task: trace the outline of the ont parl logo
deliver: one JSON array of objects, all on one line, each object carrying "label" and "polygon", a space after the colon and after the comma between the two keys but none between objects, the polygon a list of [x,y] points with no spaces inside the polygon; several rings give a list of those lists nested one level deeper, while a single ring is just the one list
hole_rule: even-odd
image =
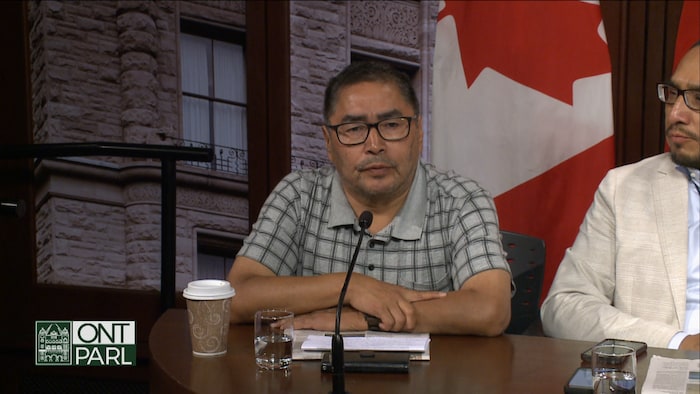
[{"label": "ont parl logo", "polygon": [[36,342],[35,365],[40,366],[72,366],[136,366],[136,336],[135,321],[35,321]]}]

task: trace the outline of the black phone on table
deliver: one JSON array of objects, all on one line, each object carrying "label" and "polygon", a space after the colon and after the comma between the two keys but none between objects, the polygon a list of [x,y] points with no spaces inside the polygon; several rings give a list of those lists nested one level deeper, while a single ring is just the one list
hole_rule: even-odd
[{"label": "black phone on table", "polygon": [[592,349],[597,346],[602,345],[621,345],[629,347],[635,349],[636,355],[637,356],[647,351],[647,344],[643,342],[625,340],[617,339],[605,339],[581,353],[581,358],[583,361],[590,362],[591,360]]},{"label": "black phone on table", "polygon": [[582,367],[577,369],[567,383],[564,388],[564,394],[591,394],[594,392],[593,387],[593,379],[592,372],[591,368],[586,368]]},{"label": "black phone on table", "polygon": [[[344,354],[344,372],[381,373],[409,373],[410,352],[392,351],[346,351]],[[321,365],[321,372],[332,372],[332,365],[330,351],[323,354]]]}]

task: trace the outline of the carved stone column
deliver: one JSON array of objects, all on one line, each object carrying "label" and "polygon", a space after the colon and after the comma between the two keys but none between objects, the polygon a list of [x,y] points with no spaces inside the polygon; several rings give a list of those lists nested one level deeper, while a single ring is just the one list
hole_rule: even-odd
[{"label": "carved stone column", "polygon": [[117,23],[119,46],[119,58],[121,65],[121,73],[120,77],[122,106],[121,121],[126,142],[147,143],[149,135],[155,135],[158,129],[159,121],[157,94],[160,88],[157,77],[158,67],[157,57],[159,49],[158,31],[154,17],[157,11],[155,3],[138,1],[119,1],[117,8]]}]

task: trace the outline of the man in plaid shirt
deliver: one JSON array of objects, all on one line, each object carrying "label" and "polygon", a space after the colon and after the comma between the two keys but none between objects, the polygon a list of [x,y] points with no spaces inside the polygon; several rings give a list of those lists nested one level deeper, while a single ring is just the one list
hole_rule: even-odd
[{"label": "man in plaid shirt", "polygon": [[497,215],[491,196],[475,182],[450,172],[441,172],[420,160],[423,136],[418,100],[407,76],[382,62],[352,63],[330,81],[325,93],[323,131],[329,157],[334,166],[293,172],[283,179],[267,199],[228,276],[237,293],[232,302],[231,322],[249,322],[258,308],[283,308],[295,312],[295,327],[332,331],[335,324],[335,308],[360,230],[357,217],[364,210],[372,211],[374,218],[364,239],[347,293],[341,324],[341,330],[379,330],[486,335],[500,335],[508,325],[510,318],[511,274],[501,246]]}]

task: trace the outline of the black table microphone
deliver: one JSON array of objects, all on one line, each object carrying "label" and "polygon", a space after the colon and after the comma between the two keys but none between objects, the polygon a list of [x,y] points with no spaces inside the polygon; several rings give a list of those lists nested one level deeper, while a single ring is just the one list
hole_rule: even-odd
[{"label": "black table microphone", "polygon": [[344,347],[343,338],[340,332],[341,313],[347,288],[355,265],[365,231],[371,225],[373,218],[373,214],[369,211],[363,211],[359,217],[360,235],[351,260],[339,298],[336,312],[335,331],[332,337],[331,352],[331,359],[333,382],[333,390],[331,394],[346,394],[344,379]]}]

